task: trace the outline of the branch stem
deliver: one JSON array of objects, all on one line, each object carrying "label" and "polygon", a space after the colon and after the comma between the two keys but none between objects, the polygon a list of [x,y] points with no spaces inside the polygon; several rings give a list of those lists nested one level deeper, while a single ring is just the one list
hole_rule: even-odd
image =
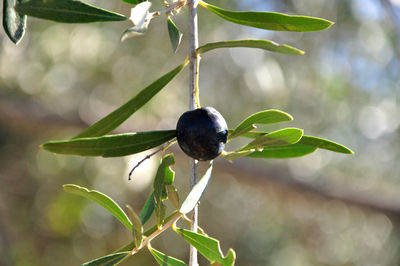
[{"label": "branch stem", "polygon": [[[198,48],[198,31],[197,12],[198,0],[191,0],[188,2],[189,12],[189,69],[190,73],[189,98],[189,106],[190,110],[192,110],[200,107],[199,96],[199,89],[198,85],[199,73],[199,57],[195,50]],[[198,161],[191,158],[190,165],[191,172],[190,177],[190,190],[197,183],[198,169]],[[197,251],[193,246],[190,246],[190,251],[189,266],[198,266]],[[198,207],[196,206],[193,211],[191,229],[193,232],[197,232],[198,211]]]}]

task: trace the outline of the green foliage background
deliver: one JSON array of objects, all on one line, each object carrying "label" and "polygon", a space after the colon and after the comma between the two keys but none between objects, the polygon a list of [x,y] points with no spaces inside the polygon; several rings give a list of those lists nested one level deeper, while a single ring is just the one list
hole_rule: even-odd
[{"label": "green foliage background", "polygon": [[[200,44],[228,39],[263,38],[289,44],[306,51],[304,56],[280,55],[260,50],[240,48],[212,51],[202,56],[200,78],[201,102],[202,106],[213,106],[223,114],[229,125],[235,126],[246,116],[263,109],[277,108],[292,114],[295,120],[286,125],[304,128],[308,134],[329,138],[351,147],[357,154],[350,156],[320,151],[306,157],[287,160],[270,160],[240,159],[231,164],[216,159],[212,180],[200,206],[200,224],[211,235],[220,240],[224,253],[230,246],[237,251],[237,265],[364,265],[370,263],[382,265],[398,265],[400,241],[398,217],[400,208],[399,149],[398,117],[399,55],[396,29],[388,11],[377,1],[261,1],[212,1],[220,6],[234,10],[268,10],[322,17],[336,22],[329,30],[316,33],[269,32],[231,24],[199,8]],[[0,265],[74,265],[106,254],[129,241],[127,230],[98,206],[62,191],[62,183],[73,183],[106,192],[122,206],[129,204],[139,211],[148,196],[158,161],[155,157],[136,170],[132,181],[126,181],[129,168],[146,154],[120,158],[87,158],[53,155],[37,148],[45,140],[69,138],[117,107],[155,79],[182,62],[187,50],[185,36],[176,55],[172,54],[165,20],[158,18],[152,22],[146,35],[120,43],[118,39],[129,23],[100,23],[84,25],[59,24],[29,18],[29,32],[17,47],[1,34],[0,74]],[[188,109],[187,77],[185,70],[165,89],[117,130],[123,132],[174,128],[179,115]],[[153,247],[175,257],[187,260],[187,245],[171,231],[152,243]],[[176,186],[183,192],[188,186],[188,160],[176,147]],[[91,3],[128,15],[128,6],[116,1],[95,0]],[[125,264],[157,265],[149,252],[144,251]],[[185,13],[173,20],[183,33],[187,33],[186,18]]]}]

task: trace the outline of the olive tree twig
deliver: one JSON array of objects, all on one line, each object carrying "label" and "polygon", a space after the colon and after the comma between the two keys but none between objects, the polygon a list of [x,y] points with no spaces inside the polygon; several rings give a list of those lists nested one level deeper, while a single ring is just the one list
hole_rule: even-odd
[{"label": "olive tree twig", "polygon": [[[190,78],[189,80],[190,84],[189,89],[189,106],[190,110],[196,109],[200,106],[199,99],[199,89],[198,85],[199,71],[199,57],[196,52],[196,50],[198,47],[198,31],[197,12],[198,0],[191,0],[188,2],[189,12],[189,61]],[[191,171],[190,178],[190,188],[192,189],[197,182],[198,170],[198,161],[194,159],[190,159],[190,167]],[[189,266],[198,266],[197,251],[194,247],[190,245],[190,251]],[[197,232],[198,210],[197,204],[193,211],[191,229],[193,232]]]},{"label": "olive tree twig", "polygon": [[159,152],[163,152],[173,144],[176,140],[177,139],[174,139],[168,142],[164,145],[155,151],[147,155],[134,166],[131,170],[128,175],[128,180],[131,180],[131,176],[134,170],[138,167],[146,160],[151,158],[151,157]]}]

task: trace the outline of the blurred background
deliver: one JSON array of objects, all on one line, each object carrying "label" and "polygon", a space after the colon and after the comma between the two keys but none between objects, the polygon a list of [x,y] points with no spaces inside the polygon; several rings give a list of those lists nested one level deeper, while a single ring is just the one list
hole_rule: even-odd
[{"label": "blurred background", "polygon": [[[326,265],[383,266],[400,265],[400,118],[399,96],[400,80],[400,5],[399,0],[285,0],[281,1],[263,0],[222,0],[209,2],[231,10],[254,10],[273,11],[322,17],[336,22],[328,31],[309,33],[293,33],[265,31],[229,23],[199,7],[200,45],[213,41],[258,38],[289,44],[306,51],[304,56],[282,55],[254,49],[237,48],[216,50],[202,55],[200,71],[201,106],[213,106],[223,114],[231,129],[251,113],[276,107],[293,115],[295,121],[264,129],[269,130],[289,126],[303,128],[306,134],[330,139],[350,147],[356,153],[349,156],[322,150],[301,158],[285,160],[239,159],[230,164],[222,159],[215,160],[213,177],[200,205],[200,226],[210,235],[220,240],[224,252],[231,247],[237,252],[237,265]],[[132,238],[129,231],[103,209],[77,196],[63,192],[62,184],[72,183],[101,191],[110,196],[122,206],[129,204],[139,212],[150,192],[159,158],[155,156],[141,165],[134,173],[132,182],[127,180],[129,169],[148,153],[112,159],[54,155],[38,148],[43,141],[70,138],[132,97],[144,87],[183,61],[187,52],[187,9],[173,19],[184,34],[182,45],[174,55],[169,42],[165,16],[156,17],[151,23],[147,35],[120,42],[121,33],[131,25],[127,22],[72,25],[28,18],[28,31],[17,47],[2,33],[0,40],[0,265],[76,265],[107,254],[129,242]],[[116,132],[125,132],[175,128],[177,119],[188,107],[188,73],[187,68],[158,95],[120,127]],[[188,245],[172,232],[168,231],[152,243],[154,248],[187,261]],[[188,193],[189,159],[175,146],[170,149],[176,156],[176,184],[182,196]],[[118,1],[95,0],[93,4],[128,15],[130,6]],[[126,261],[123,265],[157,265],[147,250]],[[162,7],[160,1],[154,1],[152,11]],[[240,141],[226,148],[232,150]],[[201,265],[208,265],[202,258]]]}]

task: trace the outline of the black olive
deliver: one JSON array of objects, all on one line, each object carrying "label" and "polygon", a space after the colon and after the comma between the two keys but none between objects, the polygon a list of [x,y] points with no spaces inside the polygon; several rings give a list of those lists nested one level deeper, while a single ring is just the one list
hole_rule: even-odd
[{"label": "black olive", "polygon": [[195,110],[188,111],[182,114],[178,121],[176,128],[178,144],[187,155],[195,159],[202,161],[211,160],[220,155],[224,148],[226,141],[227,141],[228,131],[227,125],[224,118],[217,110],[212,107],[203,107]]}]

